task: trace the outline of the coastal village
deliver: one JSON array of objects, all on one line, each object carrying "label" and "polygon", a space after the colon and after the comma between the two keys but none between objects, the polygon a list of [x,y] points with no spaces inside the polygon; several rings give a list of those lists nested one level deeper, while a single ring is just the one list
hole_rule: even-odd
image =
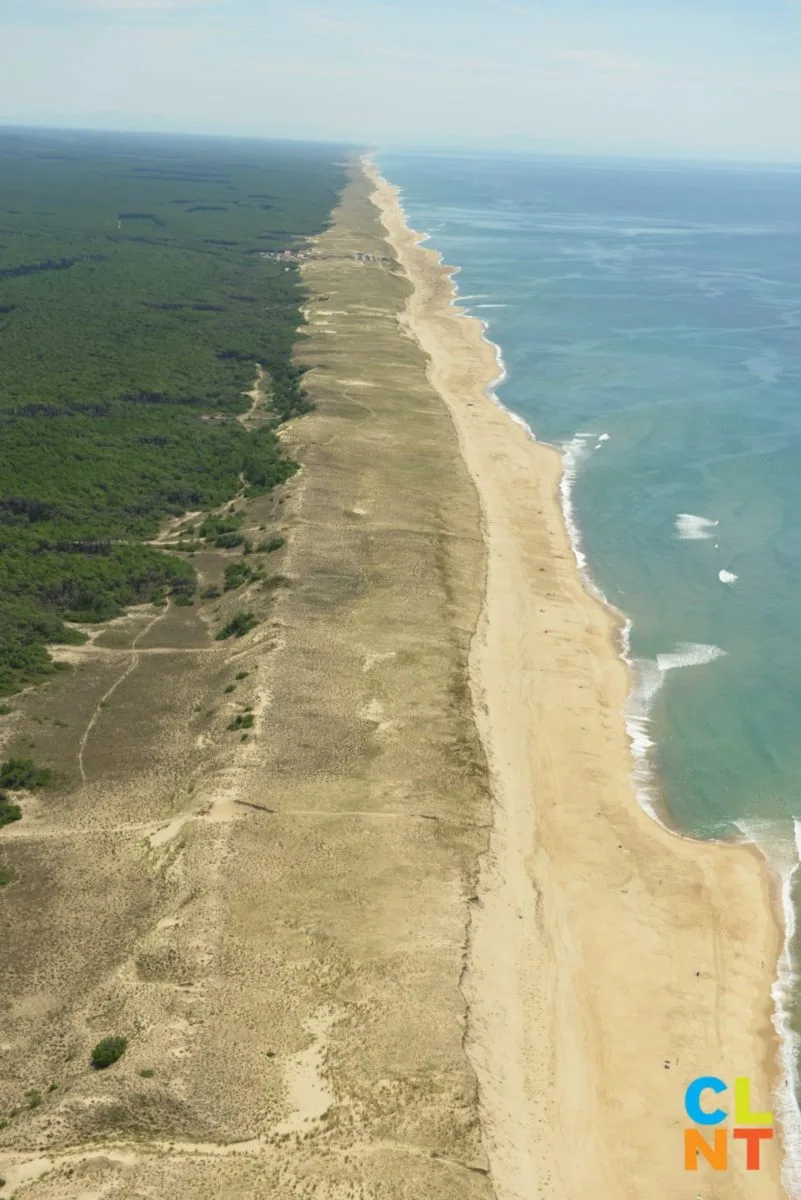
[{"label": "coastal village", "polygon": [[392,265],[394,261],[391,257],[378,255],[370,252],[356,252],[343,256],[322,253],[313,249],[302,248],[296,250],[288,249],[278,252],[262,252],[261,257],[270,261],[286,264],[298,264],[312,260],[329,260],[337,258],[341,258],[366,264]]}]

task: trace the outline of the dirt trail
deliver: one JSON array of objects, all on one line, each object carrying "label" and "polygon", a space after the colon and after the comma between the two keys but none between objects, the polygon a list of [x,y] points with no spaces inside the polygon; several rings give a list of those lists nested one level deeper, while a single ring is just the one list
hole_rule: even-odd
[{"label": "dirt trail", "polygon": [[151,631],[158,623],[166,617],[169,611],[169,602],[162,611],[157,613],[145,627],[134,638],[127,653],[130,654],[130,661],[125,670],[101,698],[94,710],[80,739],[78,751],[78,765],[82,781],[86,784],[87,780],[84,765],[84,757],[89,737],[107,702],[113,694],[138,666],[140,659],[140,653],[135,650],[139,640]]},{"label": "dirt trail", "polygon": [[244,413],[238,415],[237,420],[247,429],[253,428],[257,423],[256,418],[263,413],[266,405],[266,391],[269,380],[266,372],[260,364],[256,364],[257,375],[252,389],[244,393],[251,401],[250,408]]}]

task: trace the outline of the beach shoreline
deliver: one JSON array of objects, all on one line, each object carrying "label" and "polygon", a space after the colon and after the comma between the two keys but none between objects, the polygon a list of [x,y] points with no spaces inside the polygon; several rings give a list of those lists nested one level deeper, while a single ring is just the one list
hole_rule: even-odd
[{"label": "beach shoreline", "polygon": [[697,1074],[748,1075],[764,1108],[774,1094],[779,1073],[772,993],[783,937],[776,894],[763,858],[754,847],[697,842],[657,822],[639,805],[633,785],[634,757],[623,717],[631,675],[621,655],[625,618],[585,586],[560,502],[563,459],[557,448],[541,443],[491,395],[502,362],[481,320],[459,310],[452,269],[409,228],[395,190],[366,158],[363,164],[395,255],[413,288],[402,325],[428,355],[430,380],[450,410],[463,456],[479,495],[488,561],[485,602],[470,658],[476,722],[490,766],[494,806],[492,845],[483,865],[472,920],[464,992],[468,1007],[467,1051],[479,1081],[483,1133],[498,1200],[547,1194],[555,1197],[689,1195],[723,1177],[727,1196],[781,1197],[779,1140],[772,1144],[758,1175],[747,1173],[735,1149],[726,1176],[684,1174],[682,1148],[684,1088]]}]

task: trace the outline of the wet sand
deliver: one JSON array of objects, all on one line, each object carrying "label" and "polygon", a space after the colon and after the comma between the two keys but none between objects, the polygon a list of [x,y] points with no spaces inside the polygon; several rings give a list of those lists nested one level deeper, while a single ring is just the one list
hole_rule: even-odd
[{"label": "wet sand", "polygon": [[718,1175],[702,1162],[698,1174],[685,1172],[683,1162],[684,1090],[700,1074],[750,1077],[756,1106],[769,1108],[778,1057],[769,997],[781,938],[764,863],[746,847],[701,844],[670,834],[642,811],[633,792],[631,753],[622,713],[629,685],[628,671],[617,653],[615,615],[583,588],[557,501],[562,459],[554,449],[533,441],[486,393],[499,372],[493,348],[483,339],[481,324],[454,309],[451,273],[408,227],[394,189],[365,161],[389,240],[414,289],[400,322],[429,357],[429,378],[450,409],[463,456],[477,489],[488,559],[485,601],[469,660],[474,707],[491,774],[493,826],[473,915],[464,990],[468,1006],[467,1052],[478,1076],[482,1127],[497,1200],[675,1197],[781,1197],[779,1140],[767,1144],[760,1173],[746,1173],[742,1143],[730,1145],[729,1170]]}]

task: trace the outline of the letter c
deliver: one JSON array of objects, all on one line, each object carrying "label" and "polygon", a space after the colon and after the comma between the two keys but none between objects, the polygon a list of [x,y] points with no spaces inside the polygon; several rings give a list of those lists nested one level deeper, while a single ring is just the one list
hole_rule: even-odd
[{"label": "letter c", "polygon": [[685,1108],[689,1118],[694,1124],[706,1126],[719,1124],[726,1119],[727,1113],[719,1108],[710,1113],[705,1112],[700,1105],[701,1094],[706,1090],[710,1090],[717,1094],[725,1092],[728,1087],[719,1078],[711,1076],[704,1076],[696,1079],[688,1087],[685,1096]]}]

